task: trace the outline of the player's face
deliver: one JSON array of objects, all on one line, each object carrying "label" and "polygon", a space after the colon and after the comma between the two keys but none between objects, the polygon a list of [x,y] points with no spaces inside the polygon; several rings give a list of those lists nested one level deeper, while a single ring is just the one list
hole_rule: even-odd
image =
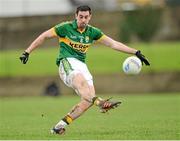
[{"label": "player's face", "polygon": [[77,15],[76,13],[76,17],[78,28],[83,29],[86,27],[89,22],[91,18],[91,13],[90,15],[89,11],[79,11]]}]

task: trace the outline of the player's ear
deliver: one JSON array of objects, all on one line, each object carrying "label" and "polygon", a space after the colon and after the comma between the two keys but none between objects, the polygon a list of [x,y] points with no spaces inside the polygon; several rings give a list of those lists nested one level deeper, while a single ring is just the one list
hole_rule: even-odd
[{"label": "player's ear", "polygon": [[92,15],[93,14],[90,14],[89,19],[91,19]]},{"label": "player's ear", "polygon": [[76,12],[75,15],[76,20],[78,16]]}]

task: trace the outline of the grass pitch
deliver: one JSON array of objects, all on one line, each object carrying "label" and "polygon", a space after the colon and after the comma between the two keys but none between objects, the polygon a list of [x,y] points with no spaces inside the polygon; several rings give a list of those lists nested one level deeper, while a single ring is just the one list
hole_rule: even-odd
[{"label": "grass pitch", "polygon": [[[105,140],[115,140],[117,139],[122,140],[126,139],[127,140],[147,140],[145,139],[151,140],[155,139],[162,140],[176,140],[180,139],[180,93],[173,94],[171,93],[167,94],[159,94],[131,95],[113,95],[114,99],[122,100],[123,103],[122,106],[116,109],[109,112],[109,114],[102,114],[98,112],[98,108],[94,106],[81,117],[72,123],[67,129],[66,134],[62,136],[56,135],[51,135],[48,130],[57,123],[59,119],[65,115],[69,110],[75,104],[80,100],[78,96],[65,96],[53,98],[51,97],[41,97],[1,98],[0,101],[0,139],[2,140],[9,139],[7,140],[19,139],[23,140],[28,139],[37,139],[35,140],[44,139],[48,140],[59,139],[63,140],[66,139],[76,139],[80,140],[84,139]],[[110,93],[109,96],[113,96]]]}]

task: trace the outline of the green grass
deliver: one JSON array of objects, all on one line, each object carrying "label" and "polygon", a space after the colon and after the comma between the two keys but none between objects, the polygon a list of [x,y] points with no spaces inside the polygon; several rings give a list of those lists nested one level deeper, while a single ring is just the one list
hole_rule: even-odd
[{"label": "green grass", "polygon": [[[108,140],[118,139],[125,140],[147,140],[145,139],[152,140],[156,139],[161,140],[176,140],[180,139],[180,93],[171,93],[167,94],[156,94],[134,95],[113,95],[113,97],[117,99],[121,99],[123,102],[122,106],[112,111],[108,114],[103,114],[99,113],[97,107],[93,107],[88,111],[81,117],[72,123],[67,129],[66,134],[62,136],[56,135],[51,135],[48,130],[62,117],[68,112],[71,107],[79,101],[79,96],[73,97],[67,96],[55,98],[45,97],[41,97],[1,98],[0,101],[0,139],[3,140],[7,139],[10,140],[17,139],[15,140],[36,139],[56,140],[61,139],[61,140],[68,139],[80,139],[90,139],[99,140],[97,139]],[[42,118],[42,114],[44,115]]]},{"label": "green grass", "polygon": [[[19,62],[19,57],[24,50],[18,50],[0,51],[0,76],[26,76],[39,75],[43,76],[48,75],[57,75],[58,68],[55,64],[55,61],[58,54],[58,47],[50,47],[45,49],[42,47],[44,49],[38,49],[31,54],[28,64],[24,65]],[[163,43],[151,43],[147,44],[143,43],[132,44],[129,46],[142,50],[143,54],[149,59],[151,63],[151,67],[145,67],[144,65],[142,72],[153,72],[180,71],[180,54],[179,56],[180,48],[180,42],[167,42]],[[91,47],[87,55],[87,63],[91,72],[96,74],[101,73],[122,73],[122,63],[125,58],[129,56],[129,55],[115,51],[109,48],[100,46],[101,47]]]}]

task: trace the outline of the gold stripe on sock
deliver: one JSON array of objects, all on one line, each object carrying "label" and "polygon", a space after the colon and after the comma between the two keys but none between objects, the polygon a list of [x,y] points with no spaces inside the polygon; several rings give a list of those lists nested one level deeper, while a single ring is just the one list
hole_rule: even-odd
[{"label": "gold stripe on sock", "polygon": [[73,119],[68,115],[66,116],[66,120],[69,124],[72,123]]}]

